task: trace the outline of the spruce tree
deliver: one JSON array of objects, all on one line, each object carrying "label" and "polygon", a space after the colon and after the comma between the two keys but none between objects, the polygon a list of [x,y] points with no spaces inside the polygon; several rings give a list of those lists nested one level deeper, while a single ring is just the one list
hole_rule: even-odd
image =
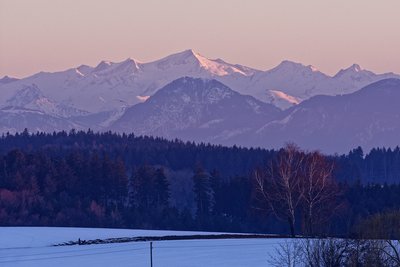
[{"label": "spruce tree", "polygon": [[197,167],[193,176],[194,188],[195,199],[197,208],[196,211],[196,217],[199,223],[203,225],[208,221],[211,210],[211,195],[212,197],[211,190],[209,176],[202,167]]}]

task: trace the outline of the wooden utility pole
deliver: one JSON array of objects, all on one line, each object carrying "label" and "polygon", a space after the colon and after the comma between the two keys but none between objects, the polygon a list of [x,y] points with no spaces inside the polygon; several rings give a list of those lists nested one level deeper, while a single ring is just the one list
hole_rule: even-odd
[{"label": "wooden utility pole", "polygon": [[150,242],[150,267],[153,267],[153,258],[152,254],[153,248],[153,242]]}]

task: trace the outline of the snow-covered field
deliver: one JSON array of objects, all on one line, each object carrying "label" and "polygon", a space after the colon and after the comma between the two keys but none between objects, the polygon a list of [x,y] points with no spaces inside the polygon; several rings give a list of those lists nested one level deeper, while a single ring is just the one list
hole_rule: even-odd
[{"label": "snow-covered field", "polygon": [[[116,267],[123,266],[150,266],[150,255],[149,242],[137,242],[93,245],[71,246],[51,246],[64,242],[75,241],[79,238],[83,240],[141,236],[155,236],[211,234],[209,233],[142,230],[105,229],[79,228],[24,227],[23,227],[0,227],[0,266],[42,266],[46,267],[81,266],[112,266]],[[153,242],[153,266],[187,266],[268,266],[268,257],[284,239],[272,239],[230,239],[208,240],[187,240],[157,241]]]}]

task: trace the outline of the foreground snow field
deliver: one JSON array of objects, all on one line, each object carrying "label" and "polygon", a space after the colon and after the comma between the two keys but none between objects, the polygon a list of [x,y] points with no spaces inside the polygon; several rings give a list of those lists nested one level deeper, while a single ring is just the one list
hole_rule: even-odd
[{"label": "foreground snow field", "polygon": [[[180,235],[207,234],[211,233],[164,231],[107,229],[77,228],[26,227],[0,227],[0,266],[60,266],[150,266],[150,257],[149,242],[138,242],[75,246],[51,246],[63,242],[74,241],[80,238],[84,240],[123,237]],[[233,266],[268,266],[268,257],[284,239],[272,239],[231,239],[209,240],[187,240],[159,241],[153,242],[153,266]]]}]

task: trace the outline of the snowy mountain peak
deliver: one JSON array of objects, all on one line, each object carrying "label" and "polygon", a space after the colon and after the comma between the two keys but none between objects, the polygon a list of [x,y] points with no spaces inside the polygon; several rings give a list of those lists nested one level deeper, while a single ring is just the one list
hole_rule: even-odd
[{"label": "snowy mountain peak", "polygon": [[362,69],[359,64],[354,64],[348,69],[354,70],[352,71],[358,72],[362,70]]},{"label": "snowy mountain peak", "polygon": [[163,58],[158,61],[162,62],[166,62],[164,61],[179,63],[186,63],[189,61],[193,60],[197,60],[197,57],[200,55],[195,52],[195,51],[191,49],[188,49],[181,52],[175,53]]},{"label": "snowy mountain peak", "polygon": [[135,72],[139,70],[140,68],[140,63],[137,61],[131,58],[129,58],[119,63],[116,63],[116,65],[115,69],[122,70],[130,72]]},{"label": "snowy mountain peak", "polygon": [[312,65],[310,65],[306,66],[313,72],[318,72],[319,71],[316,67]]},{"label": "snowy mountain peak", "polygon": [[365,74],[373,76],[375,74],[369,71],[362,69],[360,65],[358,64],[354,64],[349,67],[345,69],[342,69],[333,77],[336,78],[343,76],[353,75],[358,75]]},{"label": "snowy mountain peak", "polygon": [[33,84],[29,86],[26,86],[18,91],[17,91],[15,95],[6,101],[6,106],[26,108],[43,111],[43,107],[55,109],[56,104],[44,96],[43,92],[38,88],[36,84]]},{"label": "snowy mountain peak", "polygon": [[85,76],[89,74],[93,71],[93,67],[91,67],[87,65],[81,65],[75,68],[75,72],[81,76]]},{"label": "snowy mountain peak", "polygon": [[187,49],[183,51],[182,54],[185,54],[189,56],[196,56],[194,57],[200,56],[199,53],[198,53],[192,49]]},{"label": "snowy mountain peak", "polygon": [[129,76],[137,72],[140,68],[140,63],[133,59],[129,58],[121,62],[116,63],[107,61],[102,61],[93,69],[92,73],[96,75],[107,76],[111,75],[112,76]]},{"label": "snowy mountain peak", "polygon": [[199,54],[199,53],[192,49],[187,49],[181,52],[179,52],[175,54],[172,55],[175,55],[177,57],[181,56],[182,57],[190,58],[191,57],[197,59],[197,58],[201,58],[205,57]]},{"label": "snowy mountain peak", "polygon": [[27,109],[42,112],[48,115],[60,117],[70,117],[80,115],[84,115],[88,113],[73,107],[57,103],[57,102],[45,96],[44,94],[36,84],[31,84],[30,86],[26,85],[21,89],[15,93],[15,95],[8,99],[3,107],[7,107]]},{"label": "snowy mountain peak", "polygon": [[303,64],[288,60],[284,60],[275,68],[287,68],[300,67],[304,67],[304,65]]},{"label": "snowy mountain peak", "polygon": [[216,59],[216,60],[205,57],[191,49],[189,49],[182,52],[176,53],[162,59],[156,62],[159,68],[163,69],[167,69],[176,68],[179,66],[187,66],[193,74],[193,76],[200,77],[209,77],[210,74],[215,77],[219,76],[220,77],[229,75],[233,74],[237,74],[245,76],[249,76],[254,74],[255,70],[238,65],[229,64],[224,61],[220,59]]},{"label": "snowy mountain peak", "polygon": [[287,60],[283,60],[281,63],[274,68],[269,71],[272,72],[280,72],[284,73],[289,72],[315,72],[320,73],[318,69],[315,67],[311,65],[309,65],[307,66],[300,63],[295,62]]},{"label": "snowy mountain peak", "polygon": [[197,54],[192,50],[185,50],[185,51],[173,54],[156,61],[144,64],[148,67],[148,68],[153,69],[165,71],[180,68],[190,68],[192,72],[193,71],[197,71],[199,67],[199,62],[197,58]]},{"label": "snowy mountain peak", "polygon": [[142,63],[137,60],[130,58],[125,59],[124,61],[117,63],[116,64],[124,66],[135,66],[135,68],[139,69],[140,67],[138,66]]},{"label": "snowy mountain peak", "polygon": [[92,71],[97,72],[103,71],[110,67],[113,63],[112,63],[109,61],[101,61],[94,69],[94,70]]},{"label": "snowy mountain peak", "polygon": [[[163,98],[167,96],[174,96],[180,95],[182,100],[185,102],[194,102],[215,103],[225,98],[229,98],[235,94],[238,94],[223,84],[215,80],[198,78],[184,77],[176,80],[167,85],[154,95],[154,98]],[[152,99],[150,97],[150,102]]]},{"label": "snowy mountain peak", "polygon": [[4,77],[0,79],[0,84],[5,84],[10,83],[16,81],[20,80],[19,79],[11,77],[10,77],[6,75],[5,77],[4,75]]}]

